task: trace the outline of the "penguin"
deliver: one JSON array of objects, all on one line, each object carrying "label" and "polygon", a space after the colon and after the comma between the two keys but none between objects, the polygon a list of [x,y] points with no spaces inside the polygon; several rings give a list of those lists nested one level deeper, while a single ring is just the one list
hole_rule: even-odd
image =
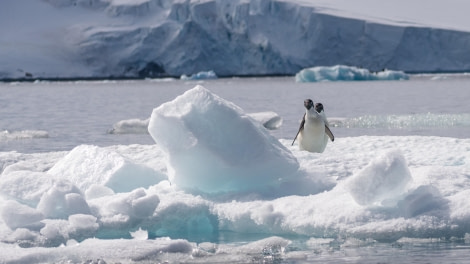
[{"label": "penguin", "polygon": [[299,149],[308,151],[313,152],[322,153],[325,149],[328,142],[328,137],[333,143],[334,139],[334,136],[330,129],[324,110],[322,103],[316,103],[315,106],[311,99],[305,99],[304,104],[306,111],[303,117],[297,134],[292,143],[292,146],[298,137],[299,145]]}]

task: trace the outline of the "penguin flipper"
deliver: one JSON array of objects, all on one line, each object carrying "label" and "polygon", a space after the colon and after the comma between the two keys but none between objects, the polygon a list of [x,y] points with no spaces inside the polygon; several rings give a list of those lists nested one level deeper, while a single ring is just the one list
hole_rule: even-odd
[{"label": "penguin flipper", "polygon": [[332,141],[334,141],[334,136],[333,134],[327,125],[325,125],[325,132],[329,137],[331,140]]},{"label": "penguin flipper", "polygon": [[303,130],[305,122],[305,116],[306,114],[304,113],[302,120],[300,124],[299,130],[298,131],[291,145],[292,147],[301,130]]}]

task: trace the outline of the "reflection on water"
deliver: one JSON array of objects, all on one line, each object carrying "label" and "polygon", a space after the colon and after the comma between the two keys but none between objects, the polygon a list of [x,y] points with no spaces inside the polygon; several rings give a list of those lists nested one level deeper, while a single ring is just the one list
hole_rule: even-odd
[{"label": "reflection on water", "polygon": [[352,118],[329,118],[330,125],[334,127],[353,128],[378,128],[401,129],[432,128],[442,128],[455,127],[470,128],[470,114],[441,114],[428,113],[424,114],[400,115],[369,115]]}]

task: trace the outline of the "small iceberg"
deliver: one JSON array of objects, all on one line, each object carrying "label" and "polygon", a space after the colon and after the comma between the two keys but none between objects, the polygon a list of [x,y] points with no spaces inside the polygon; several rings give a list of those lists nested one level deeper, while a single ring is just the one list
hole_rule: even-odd
[{"label": "small iceberg", "polygon": [[[110,134],[148,134],[148,127],[150,120],[150,118],[144,120],[140,119],[131,119],[123,120],[119,121],[113,125],[113,128],[107,131]],[[280,128],[283,122],[282,117],[278,114],[274,112],[270,111],[262,112],[248,113],[247,115],[264,126],[267,130],[275,130]]]},{"label": "small iceberg", "polygon": [[110,134],[148,134],[148,129],[149,119],[142,120],[140,119],[129,119],[127,120],[122,120],[114,124],[112,129],[107,132]]},{"label": "small iceberg", "polygon": [[14,140],[33,139],[49,138],[49,135],[47,131],[39,130],[26,130],[16,131],[2,130],[4,131],[0,131],[0,141]]},{"label": "small iceberg", "polygon": [[270,111],[265,111],[267,112],[248,113],[247,115],[254,119],[256,121],[262,124],[266,129],[271,130],[275,130],[281,127],[283,120],[277,113]]},{"label": "small iceberg", "polygon": [[153,110],[148,128],[151,136],[166,154],[169,180],[180,188],[189,192],[210,194],[256,192],[262,193],[271,189],[275,189],[290,177],[295,177],[299,168],[299,164],[293,154],[256,121],[245,114],[241,108],[217,96],[201,86],[197,86],[172,101],[163,104]]},{"label": "small iceberg", "polygon": [[214,71],[210,70],[211,71],[205,71],[199,72],[195,74],[188,76],[184,74],[179,78],[182,80],[204,80],[213,79],[217,79],[218,77]]},{"label": "small iceberg", "polygon": [[296,82],[311,82],[334,81],[361,81],[384,80],[408,80],[409,76],[405,73],[401,71],[385,70],[378,72],[373,72],[367,69],[359,68],[350,66],[340,65],[329,67],[317,67],[307,68],[302,70],[296,74],[295,78]]}]

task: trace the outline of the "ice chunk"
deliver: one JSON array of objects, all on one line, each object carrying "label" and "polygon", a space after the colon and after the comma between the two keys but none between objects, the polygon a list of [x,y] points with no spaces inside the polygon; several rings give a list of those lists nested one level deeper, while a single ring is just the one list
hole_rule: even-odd
[{"label": "ice chunk", "polygon": [[353,176],[348,183],[348,187],[351,194],[356,202],[361,205],[369,205],[382,202],[389,199],[393,200],[396,199],[405,192],[405,187],[412,179],[411,175],[404,157],[399,151],[395,150],[386,153],[372,161],[364,168]]},{"label": "ice chunk", "polygon": [[128,193],[120,193],[95,199],[89,201],[93,211],[96,211],[101,218],[100,220],[107,226],[118,226],[124,223],[128,223],[132,221],[140,221],[140,220],[151,216],[154,214],[155,210],[160,202],[159,198],[156,194],[148,193],[142,188],[140,188]]},{"label": "ice chunk", "polygon": [[193,74],[189,76],[183,74],[180,78],[182,80],[201,80],[212,79],[216,79],[218,78],[215,72],[213,71],[204,71]]},{"label": "ice chunk", "polygon": [[109,132],[111,134],[147,134],[148,132],[148,127],[149,119],[144,120],[138,119],[131,119],[127,120],[122,120],[114,124],[113,127]]},{"label": "ice chunk", "polygon": [[47,131],[35,130],[31,130],[13,131],[3,130],[5,131],[0,131],[0,143],[1,141],[14,140],[33,139],[42,138],[48,138],[49,136],[48,132]]},{"label": "ice chunk", "polygon": [[37,207],[38,210],[43,213],[46,217],[51,218],[66,218],[70,215],[75,214],[89,214],[90,210],[88,204],[82,196],[79,189],[71,183],[67,181],[59,181],[54,184],[54,186],[43,195]]},{"label": "ice chunk", "polygon": [[366,69],[360,68],[341,65],[337,65],[330,67],[315,67],[303,69],[303,70],[296,74],[295,78],[297,82],[308,82],[331,81],[356,81],[379,80],[407,80],[409,79],[408,75],[401,71],[384,70],[379,72],[372,72]]},{"label": "ice chunk", "polygon": [[217,96],[199,85],[176,98],[154,109],[150,120],[149,131],[155,141],[167,155],[167,165],[171,182],[186,190],[211,194],[227,192],[237,192],[261,190],[268,186],[276,185],[284,179],[295,174],[299,167],[298,162],[289,150],[257,123],[252,121],[239,107]]},{"label": "ice chunk", "polygon": [[148,239],[148,232],[140,228],[134,232],[130,232],[131,235],[134,239],[139,240],[144,240]]},{"label": "ice chunk", "polygon": [[0,215],[3,221],[7,226],[13,230],[17,228],[23,227],[28,228],[34,228],[42,225],[41,224],[40,221],[45,217],[37,210],[28,206],[19,203],[16,201],[10,200],[5,202],[1,208]]},{"label": "ice chunk", "polygon": [[68,218],[70,226],[74,228],[76,230],[82,231],[89,230],[93,230],[91,231],[97,230],[99,226],[97,222],[97,218],[91,215],[81,214],[74,214],[76,215],[72,215]]},{"label": "ice chunk", "polygon": [[85,195],[87,200],[98,198],[106,196],[113,195],[114,194],[113,190],[105,186],[93,184],[86,190]]},{"label": "ice chunk", "polygon": [[116,192],[125,192],[133,190],[140,187],[148,187],[161,181],[166,178],[166,176],[144,165],[134,163],[115,152],[94,146],[86,145],[82,145],[75,148],[71,151],[61,160],[54,165],[48,172],[61,178],[66,178],[79,187],[81,191],[86,191],[91,185],[95,184],[107,186]]},{"label": "ice chunk", "polygon": [[86,238],[94,236],[100,225],[97,222],[97,218],[91,215],[81,214],[76,214],[68,217],[68,220],[62,219],[49,219],[43,220],[45,226],[40,230],[40,234],[46,239],[42,242],[44,246],[57,246],[65,243],[70,239],[72,239],[80,241]]},{"label": "ice chunk", "polygon": [[41,172],[21,171],[11,171],[13,172],[1,174],[0,181],[0,194],[1,194],[33,207],[36,207],[43,194],[52,187],[54,183],[54,179],[50,178],[52,177],[46,173]]},{"label": "ice chunk", "polygon": [[144,227],[149,233],[149,235],[159,237],[184,238],[198,242],[213,241],[218,239],[218,218],[216,214],[211,213],[209,206],[203,203],[197,203],[191,202],[187,204],[182,202],[175,202],[163,208],[158,210],[155,216]]},{"label": "ice chunk", "polygon": [[14,243],[18,243],[23,246],[28,245],[28,246],[32,245],[34,241],[38,239],[39,235],[39,233],[26,228],[17,228],[12,232],[6,240],[7,242]]},{"label": "ice chunk", "polygon": [[254,119],[259,122],[266,128],[272,130],[277,129],[281,126],[283,121],[281,117],[276,113],[274,112],[269,111],[265,112],[251,113],[247,114]]}]

